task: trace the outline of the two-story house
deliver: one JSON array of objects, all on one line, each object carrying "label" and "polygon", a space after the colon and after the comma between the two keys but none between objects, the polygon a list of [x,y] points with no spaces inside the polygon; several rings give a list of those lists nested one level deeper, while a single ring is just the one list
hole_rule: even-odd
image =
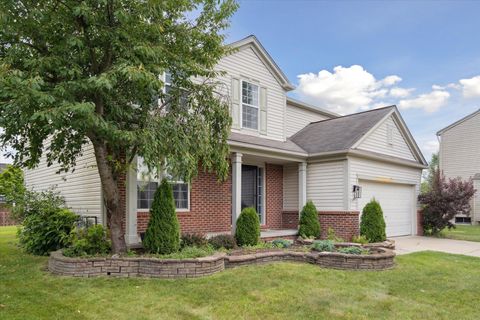
[{"label": "two-story house", "polygon": [[464,180],[472,178],[474,183],[474,187],[478,190],[472,199],[470,216],[457,215],[455,219],[455,223],[476,223],[480,222],[480,109],[475,112],[466,116],[443,129],[437,132],[440,141],[439,156],[439,168],[444,174],[446,178],[455,178],[459,177]]},{"label": "two-story house", "polygon": [[[174,196],[182,232],[209,234],[231,232],[242,208],[252,206],[257,209],[261,221],[262,237],[293,236],[297,232],[299,212],[307,200],[312,200],[318,209],[323,235],[332,227],[338,236],[349,239],[359,231],[359,215],[364,205],[374,197],[380,201],[384,211],[388,236],[395,236],[415,234],[417,229],[417,203],[421,174],[426,162],[395,105],[346,116],[341,116],[296,100],[286,96],[294,87],[256,38],[251,36],[229,45],[237,50],[219,60],[217,68],[226,72],[221,79],[225,84],[231,97],[232,130],[228,141],[231,153],[231,172],[226,182],[218,183],[214,174],[201,173],[190,183],[173,181]],[[105,223],[99,176],[91,147],[86,145],[84,154],[77,164],[75,172],[56,176],[56,166],[47,167],[44,160],[37,169],[26,172],[26,184],[38,190],[54,186],[64,195],[69,206],[79,214],[93,216],[101,223]],[[139,241],[139,234],[145,230],[149,219],[149,210],[158,181],[145,181],[145,177],[133,169],[127,175],[123,186],[125,201],[125,230],[128,243],[133,244]]]}]

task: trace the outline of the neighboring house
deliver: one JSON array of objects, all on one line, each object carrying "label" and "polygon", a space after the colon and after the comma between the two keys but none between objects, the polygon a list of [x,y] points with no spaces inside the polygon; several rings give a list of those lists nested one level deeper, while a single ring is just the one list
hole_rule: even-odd
[{"label": "neighboring house", "polygon": [[474,180],[474,187],[478,190],[471,202],[472,206],[470,215],[457,215],[455,219],[455,223],[478,223],[480,220],[480,109],[475,112],[455,122],[437,133],[440,141],[439,158],[439,168],[445,174],[446,178],[454,178],[459,177],[465,180],[471,178]]},{"label": "neighboring house", "polygon": [[[182,232],[192,232],[209,234],[230,232],[242,208],[253,205],[259,213],[264,237],[293,236],[297,231],[299,211],[308,200],[312,200],[319,211],[323,235],[332,227],[339,237],[347,239],[358,233],[360,212],[365,204],[374,197],[380,201],[384,211],[388,236],[394,236],[415,234],[417,229],[417,198],[422,169],[426,167],[426,162],[396,107],[392,106],[346,116],[341,116],[296,100],[286,96],[294,87],[253,35],[229,45],[238,50],[221,59],[216,68],[227,72],[221,78],[231,98],[232,130],[228,141],[231,152],[231,170],[227,181],[219,184],[214,174],[202,173],[189,184],[178,181],[172,182],[177,210]],[[80,214],[96,217],[103,224],[105,219],[100,182],[91,146],[86,146],[74,172],[55,175],[58,164],[48,168],[44,159],[37,169],[26,172],[25,178],[28,186],[39,189],[55,186],[61,191],[70,207]],[[150,181],[132,168],[121,187],[125,198],[126,213],[125,230],[128,242],[132,244],[139,241],[138,235],[147,228],[149,209],[158,181]]]}]

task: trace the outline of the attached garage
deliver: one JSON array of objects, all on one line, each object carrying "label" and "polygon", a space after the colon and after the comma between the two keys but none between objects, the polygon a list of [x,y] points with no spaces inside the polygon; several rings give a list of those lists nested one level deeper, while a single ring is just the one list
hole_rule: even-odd
[{"label": "attached garage", "polygon": [[413,234],[413,224],[416,205],[415,204],[415,186],[406,184],[384,183],[365,180],[359,180],[362,190],[362,195],[359,201],[359,208],[361,212],[365,205],[374,197],[382,207],[386,224],[386,232],[388,237],[409,235]]}]

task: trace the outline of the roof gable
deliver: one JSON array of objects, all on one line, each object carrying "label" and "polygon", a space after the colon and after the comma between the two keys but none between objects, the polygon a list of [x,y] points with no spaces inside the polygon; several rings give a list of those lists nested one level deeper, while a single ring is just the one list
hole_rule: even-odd
[{"label": "roof gable", "polygon": [[447,131],[474,117],[478,115],[480,115],[480,109],[466,116],[461,119],[442,129],[437,132],[437,136],[439,136],[446,132]]},{"label": "roof gable", "polygon": [[290,82],[286,76],[273,59],[261,44],[255,36],[251,35],[243,39],[232,43],[227,46],[235,50],[243,50],[247,48],[251,48],[272,74],[282,87],[284,90],[289,91],[295,88]]},{"label": "roof gable", "polygon": [[388,114],[391,113],[394,107],[388,107],[377,109],[345,116],[311,123],[290,138],[291,140],[311,154],[339,151],[344,151],[349,149],[362,137],[368,132],[381,120]]}]

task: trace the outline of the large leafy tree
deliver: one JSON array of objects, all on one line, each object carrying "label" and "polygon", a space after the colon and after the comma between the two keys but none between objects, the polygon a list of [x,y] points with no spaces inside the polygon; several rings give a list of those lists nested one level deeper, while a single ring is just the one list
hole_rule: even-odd
[{"label": "large leafy tree", "polygon": [[[142,156],[146,165],[153,171],[168,164],[169,172],[188,180],[197,173],[199,163],[207,170],[215,170],[220,178],[225,178],[228,171],[228,146],[226,142],[230,124],[227,101],[222,97],[214,67],[228,49],[223,44],[223,32],[237,6],[233,0],[92,0],[88,1],[68,0],[0,0],[0,126],[5,130],[0,135],[0,142],[15,149],[14,159],[16,164],[30,168],[35,167],[44,153],[49,164],[59,162],[63,171],[71,170],[86,144],[92,143],[100,178],[114,252],[122,252],[126,250],[122,224],[123,214],[119,188],[122,178],[136,155]],[[172,76],[172,89],[166,94],[162,75],[168,69]]]},{"label": "large leafy tree", "polygon": [[22,202],[24,197],[25,192],[24,179],[23,171],[19,168],[12,165],[7,165],[5,169],[0,171],[0,195],[4,196],[6,204],[11,207]]},{"label": "large leafy tree", "polygon": [[428,169],[424,170],[422,174],[421,193],[425,193],[431,190],[431,186],[432,186],[435,173],[439,166],[439,162],[438,151],[437,153],[433,153],[432,156],[431,160],[429,163]]}]

